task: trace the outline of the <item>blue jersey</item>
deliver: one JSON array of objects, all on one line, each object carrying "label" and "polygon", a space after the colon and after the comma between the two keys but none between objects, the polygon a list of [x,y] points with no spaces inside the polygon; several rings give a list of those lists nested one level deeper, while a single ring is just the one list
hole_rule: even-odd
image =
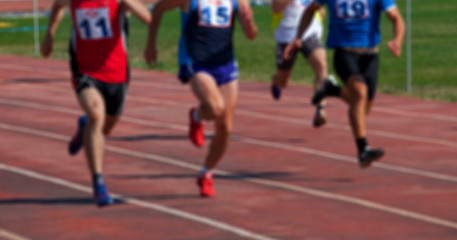
[{"label": "blue jersey", "polygon": [[327,45],[329,48],[342,47],[373,47],[378,45],[381,39],[380,32],[380,18],[381,13],[395,6],[394,0],[314,0],[317,4],[321,5],[328,4],[329,19],[329,33],[327,39]]},{"label": "blue jersey", "polygon": [[181,36],[179,44],[179,64],[182,65],[193,63],[216,65],[225,64],[235,60],[233,46],[232,42],[234,23],[238,8],[237,0],[190,0],[190,7],[189,12],[181,12]]}]

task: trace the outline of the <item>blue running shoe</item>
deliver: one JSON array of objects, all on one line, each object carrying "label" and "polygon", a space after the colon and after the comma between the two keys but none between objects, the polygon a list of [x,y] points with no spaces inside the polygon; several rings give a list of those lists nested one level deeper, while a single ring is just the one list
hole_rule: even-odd
[{"label": "blue running shoe", "polygon": [[95,201],[98,207],[102,207],[113,204],[114,203],[114,199],[108,194],[106,186],[104,183],[103,183],[95,185],[94,188],[94,195]]},{"label": "blue running shoe", "polygon": [[82,147],[83,145],[83,131],[84,127],[87,122],[88,121],[87,116],[83,115],[78,120],[78,128],[76,133],[71,140],[68,145],[68,151],[70,155],[74,155],[77,154]]},{"label": "blue running shoe", "polygon": [[271,86],[271,93],[273,97],[275,100],[279,100],[281,96],[281,91],[283,90],[279,87],[273,84]]}]

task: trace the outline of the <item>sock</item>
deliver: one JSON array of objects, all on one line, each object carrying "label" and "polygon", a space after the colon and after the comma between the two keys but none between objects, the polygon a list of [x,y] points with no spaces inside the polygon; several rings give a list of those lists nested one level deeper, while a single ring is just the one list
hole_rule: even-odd
[{"label": "sock", "polygon": [[201,120],[199,116],[199,110],[198,108],[193,112],[192,116],[193,120],[199,122]]},{"label": "sock", "polygon": [[358,152],[359,154],[363,152],[368,146],[368,145],[367,141],[365,137],[361,138],[356,139],[357,149],[358,147]]},{"label": "sock", "polygon": [[320,104],[316,106],[316,110],[321,111],[319,110],[324,110],[325,108],[325,106],[321,104]]},{"label": "sock", "polygon": [[211,171],[209,170],[204,166],[203,166],[199,173],[199,175],[200,177],[204,175],[206,173]]},{"label": "sock", "polygon": [[95,187],[103,184],[104,184],[104,180],[103,175],[99,173],[96,173],[92,175],[92,177],[94,189],[97,189],[97,187]]}]

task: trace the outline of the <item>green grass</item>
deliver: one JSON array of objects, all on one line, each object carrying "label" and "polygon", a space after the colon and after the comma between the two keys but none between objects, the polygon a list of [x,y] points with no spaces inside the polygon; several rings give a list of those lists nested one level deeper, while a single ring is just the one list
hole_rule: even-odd
[{"label": "green grass", "polygon": [[[457,5],[454,0],[442,0],[438,2],[427,0],[414,0],[412,4],[412,91],[411,95],[418,98],[457,102],[457,68],[455,62],[457,58],[457,33],[455,12],[457,12]],[[274,59],[275,44],[272,30],[270,26],[271,14],[271,7],[254,7],[255,19],[259,29],[259,33],[256,41],[249,41],[242,34],[237,22],[235,34],[235,42],[236,54],[239,62],[242,81],[263,81],[268,82],[275,68]],[[161,26],[158,39],[159,61],[156,66],[148,66],[144,63],[143,56],[147,33],[147,26],[131,17],[131,28],[129,40],[129,56],[132,67],[151,69],[176,73],[177,69],[176,63],[180,21],[179,11],[174,10],[165,14]],[[406,95],[406,48],[403,48],[403,55],[399,58],[394,58],[386,48],[386,43],[392,36],[392,27],[387,17],[382,18],[382,32],[383,40],[380,46],[379,92],[398,95]],[[33,56],[33,35],[30,31],[25,33],[0,33],[0,53]],[[67,16],[60,26],[56,37],[53,57],[67,60],[67,48],[70,29],[70,22]],[[308,85],[312,85],[313,74],[310,67],[300,56],[297,60],[292,78],[294,82]],[[32,19],[0,19],[0,22],[8,22],[20,26],[33,26]],[[399,0],[397,4],[405,19],[405,1]],[[329,71],[333,74],[332,59],[332,52],[328,50],[328,59]],[[47,19],[40,19],[40,25],[47,25]],[[40,33],[42,39],[44,32]]]}]

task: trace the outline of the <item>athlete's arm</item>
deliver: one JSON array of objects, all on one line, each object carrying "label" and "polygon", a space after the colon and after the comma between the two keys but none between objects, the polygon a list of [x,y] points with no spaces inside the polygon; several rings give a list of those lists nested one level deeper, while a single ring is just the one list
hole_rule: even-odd
[{"label": "athlete's arm", "polygon": [[283,56],[284,60],[290,58],[290,54],[297,49],[302,47],[301,37],[305,31],[309,26],[311,22],[314,17],[316,11],[320,10],[323,7],[317,4],[318,3],[312,2],[305,11],[301,17],[299,28],[297,29],[297,33],[295,38],[292,42],[288,44],[284,51]]},{"label": "athlete's arm", "polygon": [[253,13],[248,1],[246,0],[238,0],[239,12],[239,20],[245,35],[248,39],[253,40],[256,38],[257,32],[258,30],[253,18]]},{"label": "athlete's arm", "polygon": [[53,49],[53,42],[54,36],[60,22],[64,16],[65,12],[65,8],[70,4],[70,0],[56,0],[53,4],[51,11],[50,18],[47,31],[44,39],[41,45],[41,53],[43,57],[49,57]]},{"label": "athlete's arm", "polygon": [[394,34],[394,38],[390,41],[388,43],[388,47],[391,52],[394,56],[399,57],[401,54],[402,47],[402,43],[405,33],[405,27],[403,19],[397,7],[395,6],[386,11],[386,14],[392,23],[393,24]]},{"label": "athlete's arm", "polygon": [[175,8],[180,7],[184,9],[187,5],[189,0],[161,0],[156,3],[154,7],[151,11],[152,19],[149,25],[149,29],[148,38],[145,51],[144,50],[144,55],[145,61],[149,64],[153,63],[155,64],[157,60],[156,38],[161,19],[163,13],[167,11]]},{"label": "athlete's arm", "polygon": [[143,3],[137,0],[122,0],[123,3],[128,10],[132,12],[132,14],[136,16],[138,19],[147,24],[149,24],[151,21],[151,16],[149,11]]},{"label": "athlete's arm", "polygon": [[272,7],[273,13],[278,13],[283,11],[286,7],[292,0],[273,0],[272,3]]}]

